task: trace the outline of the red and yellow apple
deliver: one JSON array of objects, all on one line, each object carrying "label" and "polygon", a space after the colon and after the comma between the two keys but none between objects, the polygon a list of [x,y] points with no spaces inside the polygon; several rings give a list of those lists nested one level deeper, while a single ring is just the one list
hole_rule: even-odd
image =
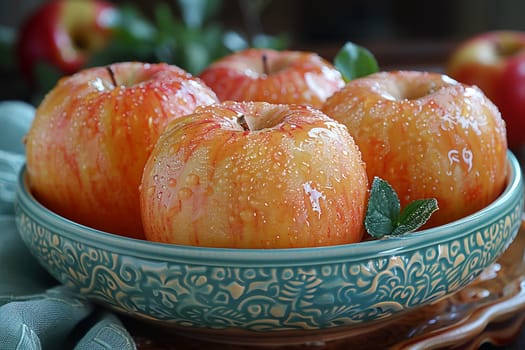
[{"label": "red and yellow apple", "polygon": [[199,75],[206,84],[214,90],[221,101],[231,100],[238,101],[261,101],[280,104],[305,104],[319,108],[328,97],[344,86],[344,81],[340,72],[330,63],[315,53],[298,51],[278,51],[267,49],[252,49],[237,52],[224,57],[213,63]]},{"label": "red and yellow apple", "polygon": [[462,84],[445,75],[435,73],[411,71],[395,71],[391,72],[381,72],[350,81],[345,87],[328,99],[322,109],[324,113],[347,126],[362,154],[370,182],[376,176],[388,181],[397,192],[402,206],[420,198],[436,198],[440,209],[434,213],[425,227],[429,227],[444,224],[468,215],[486,206],[500,194],[506,183],[507,168],[506,164],[507,148],[505,124],[497,108],[478,87]]},{"label": "red and yellow apple", "polygon": [[141,207],[146,239],[154,241],[199,246],[245,248],[286,248],[320,246],[359,242],[362,238],[364,217],[368,193],[368,183],[364,164],[359,151],[346,127],[309,106],[229,101],[221,104],[197,108],[194,113],[171,122],[160,138],[145,166],[141,186]]},{"label": "red and yellow apple", "polygon": [[86,69],[68,77],[62,78],[38,106],[35,117],[26,138],[27,169],[30,188],[38,200],[51,210],[79,223],[109,232],[143,239],[143,231],[140,218],[139,187],[144,165],[155,143],[169,121],[192,112],[198,106],[219,102],[214,93],[198,79],[178,67],[165,64],[147,64],[136,62],[125,62],[108,66]]},{"label": "red and yellow apple", "polygon": [[525,144],[525,32],[515,31],[494,31],[476,35],[461,43],[450,55],[446,69],[448,75],[466,84],[478,86],[498,107],[507,125],[507,132],[509,147],[517,150]]},{"label": "red and yellow apple", "polygon": [[39,63],[44,62],[54,67],[64,74],[72,74],[84,66],[92,53],[103,48],[112,36],[111,26],[117,15],[117,8],[109,2],[101,0],[72,1],[62,0],[53,0],[44,3],[34,11],[21,26],[17,42],[17,58],[22,72],[30,83],[35,83],[34,71]]}]

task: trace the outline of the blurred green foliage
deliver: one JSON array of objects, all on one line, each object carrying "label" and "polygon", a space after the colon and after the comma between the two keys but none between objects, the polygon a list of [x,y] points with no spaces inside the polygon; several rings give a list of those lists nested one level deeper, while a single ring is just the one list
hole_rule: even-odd
[{"label": "blurred green foliage", "polygon": [[366,48],[351,42],[347,42],[340,50],[335,57],[334,62],[335,67],[340,71],[346,82],[364,76],[374,73],[379,71],[379,65],[374,55]]},{"label": "blurred green foliage", "polygon": [[[229,53],[251,47],[263,47],[281,50],[288,46],[288,38],[285,33],[273,36],[260,32],[247,34],[225,28],[219,17],[223,4],[222,0],[174,0],[173,6],[166,2],[155,2],[152,16],[147,17],[137,6],[128,3],[119,5],[116,17],[111,21],[112,38],[108,46],[92,55],[85,67],[100,66],[123,61],[164,62],[176,65],[193,74],[197,74],[213,61]],[[35,62],[37,85],[37,91],[25,91],[32,103],[37,103],[55,84],[62,75],[59,69],[45,62]],[[16,35],[13,29],[0,27],[0,67],[2,71],[10,72],[17,70],[15,53]],[[242,10],[240,15],[248,16],[243,22],[259,21],[262,12],[270,0],[239,0],[240,7],[248,12]],[[22,84],[20,85],[29,90],[29,86]]]},{"label": "blurred green foliage", "polygon": [[[176,3],[180,11],[180,17],[176,15],[168,3],[158,3],[154,9],[153,19],[148,19],[136,8],[130,5],[121,6],[118,17],[114,25],[114,38],[106,49],[95,54],[88,65],[96,66],[113,62],[133,59],[151,62],[164,62],[177,65],[193,74],[197,74],[213,61],[229,53],[251,47],[265,47],[277,49],[284,49],[288,43],[286,35],[270,36],[258,33],[252,38],[248,38],[245,34],[226,29],[217,17],[222,7],[222,0],[177,0]],[[263,7],[259,6],[259,12],[255,15],[260,16]],[[261,1],[252,1],[254,5]]]}]

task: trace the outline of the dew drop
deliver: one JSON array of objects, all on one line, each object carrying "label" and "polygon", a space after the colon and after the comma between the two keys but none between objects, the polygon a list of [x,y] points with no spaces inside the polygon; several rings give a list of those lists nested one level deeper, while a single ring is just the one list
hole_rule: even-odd
[{"label": "dew drop", "polygon": [[149,188],[148,186],[147,193],[147,197],[152,197],[154,194],[156,190],[156,187],[154,186],[150,186]]},{"label": "dew drop", "polygon": [[180,212],[182,208],[181,207],[181,202],[179,201],[175,201],[172,205],[169,210],[171,215],[172,215],[176,214]]},{"label": "dew drop", "polygon": [[195,186],[199,184],[200,183],[200,179],[198,175],[191,173],[186,177],[185,181],[188,186]]},{"label": "dew drop", "polygon": [[193,194],[193,192],[190,188],[184,187],[178,191],[179,198],[182,199],[186,199],[190,198]]},{"label": "dew drop", "polygon": [[243,222],[249,222],[253,221],[256,216],[256,212],[251,210],[242,210],[239,214],[240,217]]}]

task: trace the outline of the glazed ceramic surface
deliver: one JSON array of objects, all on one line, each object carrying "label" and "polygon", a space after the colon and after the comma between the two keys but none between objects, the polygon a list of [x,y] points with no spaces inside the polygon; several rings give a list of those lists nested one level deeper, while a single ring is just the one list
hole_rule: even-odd
[{"label": "glazed ceramic surface", "polygon": [[[524,221],[515,240],[498,260],[485,269],[474,281],[460,291],[437,302],[402,313],[399,317],[393,317],[361,328],[350,327],[342,339],[327,341],[321,335],[314,343],[282,347],[287,350],[423,350],[448,350],[452,349],[477,350],[487,343],[498,346],[508,345],[505,349],[523,349],[525,312],[525,223]],[[164,350],[168,349],[187,350],[203,349],[226,350],[268,350],[268,346],[261,345],[255,340],[248,345],[222,344],[205,339],[184,337],[184,333],[175,334],[168,329],[160,328],[142,321],[124,317],[123,322],[132,333],[138,350]]]},{"label": "glazed ceramic surface", "polygon": [[313,248],[264,250],[247,250],[180,246],[141,241],[97,231],[64,219],[41,206],[28,191],[24,170],[19,175],[15,214],[21,237],[43,266],[59,281],[104,305],[138,318],[177,328],[215,333],[238,331],[243,334],[267,336],[269,332],[301,335],[303,331],[316,332],[330,330],[336,338],[337,330],[369,324],[439,300],[465,287],[500,256],[514,239],[520,227],[524,203],[522,174],[517,159],[509,152],[508,161],[510,173],[507,187],[499,198],[481,211],[449,224],[399,237],[347,245]]}]

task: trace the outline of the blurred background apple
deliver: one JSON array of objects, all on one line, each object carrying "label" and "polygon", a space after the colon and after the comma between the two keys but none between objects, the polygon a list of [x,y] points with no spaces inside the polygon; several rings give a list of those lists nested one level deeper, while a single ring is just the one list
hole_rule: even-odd
[{"label": "blurred background apple", "polygon": [[50,1],[39,6],[21,25],[17,40],[16,53],[16,59],[24,76],[31,85],[37,84],[36,77],[38,66],[44,63],[56,68],[61,74],[72,74],[85,66],[91,54],[104,49],[111,37],[111,28],[115,23],[117,15],[117,8],[112,4],[102,0],[95,0],[91,1]]},{"label": "blurred background apple", "polygon": [[[442,70],[450,52],[461,41],[479,32],[496,29],[525,30],[525,2],[518,0],[508,0],[497,2],[493,0],[444,0],[430,4],[414,0],[403,1],[331,0],[320,2],[261,0],[106,0],[118,7],[119,15],[111,43],[88,62],[89,66],[136,58],[142,61],[161,61],[176,64],[194,74],[199,73],[207,63],[225,53],[241,49],[247,46],[309,50],[331,60],[343,43],[352,41],[368,48],[374,53],[383,69],[411,67],[434,70]],[[11,47],[21,25],[39,6],[49,1],[43,0],[0,1],[0,72],[4,78],[0,84],[0,99],[18,98],[38,100],[38,94],[30,93],[13,57]],[[56,79],[57,71],[42,69],[40,79],[53,81],[46,86],[52,86]]]},{"label": "blurred background apple", "polygon": [[451,54],[446,67],[446,72],[452,77],[464,83],[476,85],[481,88],[484,92],[499,108],[507,125],[507,134],[510,148],[517,151],[525,145],[525,31],[517,31],[502,30],[478,34],[462,42]]},{"label": "blurred background apple", "polygon": [[221,101],[231,100],[238,101],[261,101],[273,103],[286,103],[307,104],[314,107],[319,108],[329,96],[344,86],[345,82],[341,74],[332,63],[313,52],[285,50],[281,51],[266,49],[247,49],[230,54],[212,63],[198,75],[206,84],[214,90]]}]

